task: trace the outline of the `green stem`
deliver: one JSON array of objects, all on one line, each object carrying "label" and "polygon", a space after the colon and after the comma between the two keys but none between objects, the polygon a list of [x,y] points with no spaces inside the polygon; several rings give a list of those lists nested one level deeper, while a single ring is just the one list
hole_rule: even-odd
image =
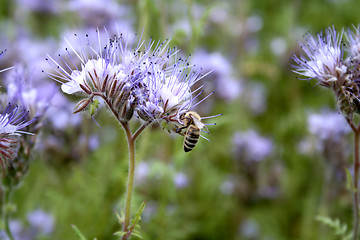
[{"label": "green stem", "polygon": [[127,240],[132,233],[132,227],[130,226],[131,222],[131,204],[133,187],[135,171],[135,142],[141,133],[151,122],[145,122],[133,135],[128,122],[122,121],[116,111],[112,106],[112,105],[104,95],[100,93],[93,93],[94,96],[99,96],[104,99],[107,104],[122,127],[124,128],[128,144],[129,154],[129,163],[128,174],[127,185],[125,205],[125,214],[124,219],[123,230],[126,234],[123,235],[122,240]]},{"label": "green stem", "polygon": [[359,171],[360,164],[359,153],[359,140],[360,132],[358,127],[354,133],[354,180],[353,178],[354,184],[353,196],[354,206],[354,233],[353,238],[354,240],[358,240],[359,226],[359,189],[358,185]]},{"label": "green stem", "polygon": [[130,225],[130,221],[131,215],[130,217],[131,209],[131,204],[133,185],[134,178],[135,164],[135,148],[133,138],[129,139],[128,138],[129,158],[129,163],[127,189],[126,193],[125,212],[125,217],[124,224],[123,229],[124,227],[124,232],[127,232]]},{"label": "green stem", "polygon": [[10,240],[14,240],[14,238],[11,232],[9,225],[9,206],[11,198],[12,191],[11,187],[10,189],[5,189],[4,187],[3,192],[3,209],[2,207],[3,214],[2,219],[3,217],[3,221],[5,232],[7,236]]},{"label": "green stem", "polygon": [[135,142],[138,137],[141,133],[149,124],[148,122],[143,124],[135,133],[134,135],[132,134],[128,123],[120,122],[124,129],[127,137],[129,152],[129,163],[127,189],[126,193],[125,212],[124,220],[123,231],[127,233],[122,238],[122,240],[126,240],[131,234],[131,226],[130,228],[131,220],[131,204],[133,187],[135,171]]}]

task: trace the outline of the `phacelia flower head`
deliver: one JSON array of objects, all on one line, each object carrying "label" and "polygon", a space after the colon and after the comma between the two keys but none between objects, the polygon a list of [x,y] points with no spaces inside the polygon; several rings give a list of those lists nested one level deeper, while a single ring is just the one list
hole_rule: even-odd
[{"label": "phacelia flower head", "polygon": [[[359,38],[357,29],[353,32],[349,31],[349,33],[342,31],[339,34],[334,27],[328,29],[323,33],[318,33],[316,38],[307,33],[306,37],[306,44],[300,43],[305,55],[300,57],[294,55],[294,60],[296,64],[294,72],[304,76],[308,79],[316,79],[319,85],[333,89],[338,105],[342,113],[348,120],[352,119],[354,113],[360,112],[359,85],[359,78],[360,74],[358,65],[359,61]],[[347,44],[343,44],[344,39],[348,40]],[[344,35],[347,37],[343,39]]]},{"label": "phacelia flower head", "polygon": [[93,103],[94,97],[98,97],[104,100],[118,118],[122,117],[123,110],[129,106],[131,101],[131,94],[132,82],[129,81],[131,72],[121,64],[121,59],[119,55],[120,51],[120,45],[124,43],[121,36],[115,36],[112,38],[105,36],[105,42],[102,41],[104,37],[98,30],[96,36],[86,34],[84,37],[75,35],[75,46],[68,42],[69,47],[65,49],[66,53],[65,56],[59,55],[59,62],[49,56],[47,59],[54,69],[56,73],[48,73],[48,76],[62,83],[61,88],[63,92],[68,94],[81,93],[85,94],[86,98],[79,102],[75,108],[74,113],[80,112]]},{"label": "phacelia flower head", "polygon": [[8,101],[12,103],[16,103],[24,108],[29,111],[29,118],[35,117],[35,114],[38,118],[44,118],[47,110],[50,106],[51,99],[55,94],[56,89],[54,86],[54,84],[41,82],[35,82],[35,80],[32,76],[32,71],[24,66],[18,64],[13,71],[7,75],[6,82],[7,93]]},{"label": "phacelia flower head", "polygon": [[188,65],[186,61],[180,60],[169,68],[162,69],[162,68],[155,64],[149,69],[151,70],[143,80],[143,93],[140,99],[140,105],[139,103],[138,113],[141,118],[146,121],[161,120],[163,119],[171,121],[173,118],[177,118],[179,113],[190,109],[194,99],[193,92],[191,87],[201,78],[200,72],[191,72],[190,66]]},{"label": "phacelia flower head", "polygon": [[198,95],[202,92],[200,87],[194,90],[192,86],[204,76],[198,71],[193,71],[187,60],[177,58],[178,49],[169,47],[169,40],[158,42],[151,40],[147,43],[141,40],[137,42],[133,39],[121,34],[110,37],[107,33],[103,34],[98,29],[96,36],[86,34],[84,38],[75,35],[75,46],[68,41],[69,46],[66,50],[65,56],[59,54],[59,61],[49,56],[47,59],[55,71],[47,74],[51,78],[62,83],[61,89],[65,93],[70,94],[81,93],[87,97],[80,101],[74,109],[74,113],[82,111],[92,103],[95,97],[103,100],[120,121],[127,122],[135,115],[146,122],[150,122],[163,120],[177,123],[180,112],[186,111],[197,105],[201,100],[194,104]]},{"label": "phacelia flower head", "polygon": [[359,62],[360,60],[360,37],[359,28],[360,26],[356,27],[354,27],[353,30],[348,29],[348,34],[346,34],[348,42],[349,54],[349,56],[353,62]]},{"label": "phacelia flower head", "polygon": [[24,109],[20,107],[16,106],[14,108],[10,103],[0,115],[0,162],[3,172],[7,164],[10,163],[16,156],[19,145],[19,137],[20,135],[27,132],[20,131],[33,122],[36,118],[30,119],[32,120],[27,120],[28,112]]},{"label": "phacelia flower head", "polygon": [[341,42],[343,33],[338,34],[334,28],[329,28],[323,33],[318,33],[316,37],[314,37],[308,33],[305,37],[306,43],[299,43],[306,56],[299,57],[295,55],[294,60],[297,64],[295,72],[309,79],[317,79],[319,84],[326,87],[332,87],[338,81],[342,81],[347,71],[347,68],[344,64],[344,50]]}]

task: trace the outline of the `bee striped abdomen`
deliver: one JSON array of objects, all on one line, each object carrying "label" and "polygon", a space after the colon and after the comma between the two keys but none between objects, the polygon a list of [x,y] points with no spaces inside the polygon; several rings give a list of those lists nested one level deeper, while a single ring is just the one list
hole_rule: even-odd
[{"label": "bee striped abdomen", "polygon": [[196,128],[192,126],[189,126],[188,130],[184,139],[184,151],[187,152],[191,151],[195,146],[199,139],[200,135],[200,129]]}]

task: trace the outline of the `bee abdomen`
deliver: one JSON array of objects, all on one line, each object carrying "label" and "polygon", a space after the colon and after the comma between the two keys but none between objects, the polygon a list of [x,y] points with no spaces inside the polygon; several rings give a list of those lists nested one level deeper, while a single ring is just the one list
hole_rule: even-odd
[{"label": "bee abdomen", "polygon": [[199,129],[194,128],[190,128],[188,131],[184,140],[184,151],[187,152],[191,151],[195,146],[199,139],[200,133]]}]

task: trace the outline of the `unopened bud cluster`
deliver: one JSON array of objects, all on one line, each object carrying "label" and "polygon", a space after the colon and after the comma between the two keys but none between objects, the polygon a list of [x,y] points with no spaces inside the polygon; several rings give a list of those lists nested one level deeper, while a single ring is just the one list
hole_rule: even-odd
[{"label": "unopened bud cluster", "polygon": [[[85,36],[87,49],[81,44],[82,38],[77,36],[79,47],[69,44],[71,51],[66,50],[66,56],[59,56],[59,61],[51,57],[46,58],[56,72],[48,73],[51,78],[62,83],[62,91],[68,94],[81,93],[86,96],[75,106],[74,113],[80,112],[92,105],[96,99],[102,99],[120,121],[128,123],[134,116],[146,122],[161,121],[177,123],[180,112],[190,109],[195,98],[202,92],[200,88],[193,91],[191,88],[202,76],[199,71],[192,71],[188,61],[177,57],[178,50],[169,47],[169,41],[160,42],[150,41],[147,45],[143,40],[135,45],[135,40],[126,38],[122,35],[108,36],[102,36],[98,30],[94,39],[89,35]],[[94,46],[101,44],[105,37],[105,43],[96,50]]]},{"label": "unopened bud cluster", "polygon": [[316,37],[307,34],[305,38],[305,43],[299,43],[305,54],[300,57],[294,55],[293,59],[297,63],[295,72],[306,77],[304,79],[316,79],[319,85],[333,89],[338,105],[342,113],[348,120],[352,119],[354,113],[360,113],[360,99],[359,101],[360,91],[359,81],[360,73],[360,38],[359,27],[352,30],[337,32],[333,26],[322,33],[318,33]]}]

